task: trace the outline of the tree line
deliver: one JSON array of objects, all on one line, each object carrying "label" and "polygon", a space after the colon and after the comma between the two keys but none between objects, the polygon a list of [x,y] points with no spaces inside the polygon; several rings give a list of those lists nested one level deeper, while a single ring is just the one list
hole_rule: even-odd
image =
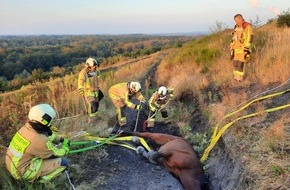
[{"label": "tree line", "polygon": [[75,67],[86,60],[89,57],[94,57],[102,64],[108,65],[113,64],[120,59],[133,58],[151,54],[166,48],[175,46],[180,47],[193,37],[177,36],[154,36],[148,35],[136,34],[134,35],[116,35],[112,36],[108,35],[52,35],[26,36],[0,36],[0,92],[12,90],[19,88],[23,85],[31,82],[35,80],[44,80],[56,76],[63,76],[64,74],[72,72]]}]

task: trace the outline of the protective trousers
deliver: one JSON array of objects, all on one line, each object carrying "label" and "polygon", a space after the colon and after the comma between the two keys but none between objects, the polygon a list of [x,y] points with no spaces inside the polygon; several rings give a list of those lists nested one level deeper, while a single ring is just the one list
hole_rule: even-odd
[{"label": "protective trousers", "polygon": [[90,117],[95,117],[97,114],[99,106],[99,101],[97,97],[86,97],[86,100],[89,106],[88,105],[88,110],[87,110]]},{"label": "protective trousers", "polygon": [[68,164],[62,164],[63,161],[62,160],[67,158],[58,158],[54,159],[50,159],[44,160],[42,165],[40,169],[40,176],[39,182],[44,183],[53,179],[60,175],[67,167]]},{"label": "protective trousers", "polygon": [[[152,130],[154,127],[155,120],[156,116],[155,118],[156,114],[156,111],[152,112],[154,111],[150,111],[149,113],[149,117],[147,126],[149,130]],[[164,120],[167,120],[169,118],[167,110],[163,109],[165,110],[162,109],[160,112],[161,112],[161,115]]]},{"label": "protective trousers", "polygon": [[236,53],[235,51],[235,56],[233,62],[233,66],[234,70],[233,71],[234,79],[239,80],[237,81],[242,81],[244,77],[245,63],[244,53],[243,52],[241,53]]},{"label": "protective trousers", "polygon": [[123,107],[117,107],[117,115],[118,123],[121,127],[122,126],[126,125],[126,116],[125,109],[126,111],[126,106],[121,106]]},{"label": "protective trousers", "polygon": [[[22,178],[28,181],[34,182],[36,179],[40,179],[38,181],[43,183],[47,181],[49,181],[61,174],[67,167],[68,166],[62,166],[61,163],[62,158],[54,158],[52,159],[46,159],[44,160],[38,159],[42,162],[39,162],[33,161],[30,166],[29,169],[24,172]],[[39,169],[37,170],[34,169],[38,167],[37,165],[39,164],[41,165]]]}]

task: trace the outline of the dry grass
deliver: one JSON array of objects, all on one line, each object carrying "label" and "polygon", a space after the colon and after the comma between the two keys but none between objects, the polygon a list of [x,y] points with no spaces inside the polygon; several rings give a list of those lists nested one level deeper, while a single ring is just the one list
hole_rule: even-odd
[{"label": "dry grass", "polygon": [[290,42],[290,28],[286,28],[280,29],[274,28],[269,32],[266,44],[261,50],[260,52],[257,52],[256,59],[259,61],[255,65],[256,76],[261,83],[265,85],[266,84],[283,81],[289,80],[290,72],[290,55],[289,51],[290,47],[289,40]]},{"label": "dry grass", "polygon": [[[213,82],[214,81],[217,84],[219,85],[227,83],[233,79],[233,71],[231,61],[225,57],[221,57],[223,58],[218,59],[214,65],[210,68],[210,71],[211,75],[209,76]],[[226,54],[225,56],[227,56]]]},{"label": "dry grass", "polygon": [[205,88],[209,85],[209,81],[205,75],[200,74],[201,70],[201,67],[200,67],[193,62],[189,61],[181,64],[173,64],[176,63],[169,58],[164,61],[162,61],[158,68],[156,75],[157,84],[160,85],[164,85],[169,86],[174,88],[174,95],[176,99],[180,98],[181,95],[186,92],[186,93],[191,94],[195,94]]},{"label": "dry grass", "polygon": [[[243,166],[244,170],[239,174],[242,176],[242,180],[248,180],[238,189],[249,190],[256,189],[261,190],[270,189],[268,190],[276,189],[280,189],[284,190],[289,189],[290,175],[290,165],[289,163],[290,155],[283,151],[284,143],[287,143],[285,136],[285,128],[289,127],[290,120],[289,119],[289,113],[286,112],[277,120],[273,124],[269,123],[265,120],[264,116],[260,117],[260,121],[250,127],[251,120],[246,120],[236,126],[230,130],[230,135],[228,134],[225,139],[227,150],[231,151],[231,156],[234,160],[237,159],[245,164]],[[258,110],[263,108],[258,107]]]},{"label": "dry grass", "polygon": [[137,61],[138,62],[123,67],[119,69],[115,72],[113,77],[115,81],[124,81],[137,80],[143,77],[144,77],[144,75],[147,71],[150,66],[155,62],[158,55],[156,54],[151,56],[146,59]]},{"label": "dry grass", "polygon": [[290,144],[289,140],[290,134],[290,117],[289,119],[290,114],[285,114],[279,120],[275,121],[269,129],[263,133],[263,137],[265,138],[268,145],[276,150],[279,148],[280,149],[283,151],[286,149],[284,148],[288,149],[290,148]]}]

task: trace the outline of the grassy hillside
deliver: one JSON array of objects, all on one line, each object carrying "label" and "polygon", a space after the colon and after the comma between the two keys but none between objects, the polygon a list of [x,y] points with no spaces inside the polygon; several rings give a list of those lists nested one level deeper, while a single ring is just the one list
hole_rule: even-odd
[{"label": "grassy hillside", "polygon": [[[224,145],[218,144],[212,155],[219,157],[227,157],[227,164],[224,169],[228,174],[224,174],[219,170],[212,169],[221,167],[222,158],[214,161],[214,156],[208,158],[208,171],[212,177],[212,186],[228,189],[288,189],[290,172],[289,167],[289,107],[273,113],[265,113],[266,109],[283,105],[289,105],[289,93],[270,99],[252,104],[249,108],[242,111],[227,120],[223,118],[230,112],[236,110],[250,101],[264,95],[289,89],[290,85],[290,48],[289,44],[290,32],[289,28],[277,29],[273,23],[256,29],[254,39],[255,51],[250,62],[246,65],[247,79],[240,84],[233,80],[231,63],[229,55],[230,31],[226,31],[195,40],[185,46],[180,50],[172,53],[160,65],[157,72],[157,80],[159,84],[166,84],[172,86],[176,89],[176,97],[182,99],[189,94],[195,98],[203,114],[208,120],[208,129],[213,129],[219,122],[221,127],[239,117],[253,113],[258,112],[258,116],[248,119],[244,119],[233,124],[223,135],[222,141]],[[227,167],[236,166],[235,163],[240,163],[239,172],[232,171]],[[180,123],[181,128],[185,126],[196,127],[194,123]],[[232,182],[224,182],[226,178],[233,178]],[[220,154],[219,149],[225,149],[225,154]],[[209,135],[213,131],[206,129]],[[192,135],[187,132],[187,136]]]},{"label": "grassy hillside", "polygon": [[[201,156],[208,145],[216,124],[220,123],[220,128],[227,123],[247,114],[258,112],[257,116],[237,121],[224,132],[218,143],[213,149],[205,163],[210,177],[212,188],[235,189],[285,189],[289,188],[290,170],[289,159],[290,137],[289,107],[276,112],[266,113],[266,109],[282,105],[289,104],[289,93],[266,100],[253,103],[250,107],[229,118],[224,118],[228,113],[239,108],[253,98],[289,89],[290,67],[290,28],[277,29],[272,23],[256,29],[254,41],[255,51],[252,56],[252,60],[247,65],[245,82],[239,83],[233,80],[229,49],[230,37],[230,30],[195,39],[180,48],[173,48],[132,62],[114,70],[107,70],[103,72],[101,87],[106,96],[108,88],[113,84],[121,81],[136,80],[141,80],[143,84],[146,77],[147,87],[154,89],[158,85],[168,85],[175,89],[175,98],[170,110],[171,117],[180,129],[180,134],[190,141]],[[84,129],[92,133],[105,136],[106,130],[110,125],[115,113],[111,102],[107,98],[101,103],[99,121],[92,126],[88,126],[82,100],[77,96],[77,74],[72,74],[58,79],[54,79],[46,83],[35,83],[18,90],[0,95],[1,136],[0,145],[1,154],[5,155],[6,147],[15,131],[21,127],[26,120],[26,116],[30,106],[42,102],[50,103],[55,107],[58,113],[58,120],[54,123],[60,126],[60,132],[69,136],[76,131]],[[145,74],[158,63],[154,79],[148,79]],[[237,166],[239,170],[231,171],[231,166]],[[157,62],[162,59],[161,63]]]}]

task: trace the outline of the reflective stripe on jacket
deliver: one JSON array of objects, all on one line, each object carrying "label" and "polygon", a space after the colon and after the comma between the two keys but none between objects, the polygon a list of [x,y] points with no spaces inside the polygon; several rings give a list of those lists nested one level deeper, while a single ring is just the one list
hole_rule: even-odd
[{"label": "reflective stripe on jacket", "polygon": [[154,93],[153,93],[148,102],[150,110],[153,111],[157,111],[155,110],[160,109],[161,106],[165,104],[166,104],[166,102],[170,99],[168,98],[170,97],[168,93],[164,99],[160,99],[160,97],[157,91]]},{"label": "reflective stripe on jacket", "polygon": [[131,95],[129,92],[129,90],[127,84],[128,84],[127,82],[123,82],[123,83],[116,84],[111,87],[110,86],[109,93],[109,97],[113,100],[121,101],[125,103],[127,107],[131,107],[129,108],[134,109],[136,105],[131,102],[130,99],[133,96],[135,96],[138,100],[143,101],[144,99],[144,98],[140,91],[135,94]]},{"label": "reflective stripe on jacket", "polygon": [[252,26],[250,23],[246,22],[244,22],[242,26],[238,26],[236,25],[234,30],[232,34],[232,38],[231,49],[234,49],[235,51],[235,53],[242,53],[244,52],[244,48],[250,49],[251,44],[253,36]]},{"label": "reflective stripe on jacket", "polygon": [[40,167],[41,169],[43,159],[49,158],[53,155],[58,157],[59,156],[63,156],[66,154],[66,150],[56,148],[51,146],[52,142],[50,141],[49,137],[43,134],[37,133],[27,122],[14,136],[10,143],[6,156],[6,166],[8,170],[15,179],[21,179],[34,181],[39,174]]},{"label": "reflective stripe on jacket", "polygon": [[87,68],[83,68],[80,72],[78,78],[78,89],[83,89],[84,91],[84,95],[87,96],[92,96],[96,97],[98,96],[99,86],[98,82],[99,71],[96,71],[97,74],[93,76],[90,76],[89,77]]}]

